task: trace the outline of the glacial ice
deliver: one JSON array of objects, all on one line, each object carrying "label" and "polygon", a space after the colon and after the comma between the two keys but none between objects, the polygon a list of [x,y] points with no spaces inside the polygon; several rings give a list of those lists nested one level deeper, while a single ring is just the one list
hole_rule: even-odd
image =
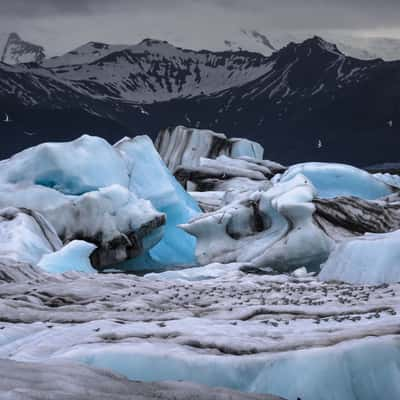
[{"label": "glacial ice", "polygon": [[388,173],[376,173],[372,175],[377,179],[382,181],[387,184],[397,188],[400,188],[400,176]]},{"label": "glacial ice", "polygon": [[400,395],[400,344],[397,336],[379,339],[365,339],[358,342],[351,342],[326,348],[322,348],[262,356],[243,356],[239,358],[230,356],[194,356],[179,347],[167,346],[163,349],[153,344],[142,344],[140,349],[124,345],[104,346],[100,349],[93,349],[76,348],[65,354],[66,358],[83,362],[91,366],[111,369],[133,380],[152,381],[190,381],[216,387],[226,387],[246,392],[265,393],[272,393],[288,399],[327,400],[356,400],[397,399]]},{"label": "glacial ice", "polygon": [[[75,141],[67,143],[47,143],[28,149],[1,163],[0,180],[0,206],[5,207],[11,205],[36,210],[43,214],[54,227],[65,244],[78,238],[95,244],[97,248],[91,258],[96,267],[145,268],[155,268],[173,265],[196,265],[194,253],[196,240],[176,226],[185,223],[201,212],[196,202],[181,186],[166,167],[147,136],[122,140],[113,147],[102,139],[85,135]],[[154,247],[149,253],[145,252]]]},{"label": "glacial ice", "polygon": [[163,160],[170,170],[174,172],[178,166],[189,167],[199,167],[200,157],[214,159],[221,155],[226,155],[233,158],[246,157],[262,160],[264,149],[260,144],[246,139],[235,138],[229,139],[222,133],[218,133],[208,130],[195,129],[178,126],[178,127],[160,132],[155,143],[156,148]]},{"label": "glacial ice", "polygon": [[326,263],[322,265],[322,269],[319,275],[320,279],[326,281],[332,280],[341,281],[357,284],[367,284],[376,285],[384,283],[393,283],[400,282],[400,231],[396,231],[384,234],[366,234],[363,236],[347,240],[339,244],[331,254]]},{"label": "glacial ice", "polygon": [[310,163],[297,164],[289,168],[280,178],[280,182],[285,182],[291,179],[298,174],[302,174],[310,180],[316,189],[320,198],[331,198],[339,196],[354,196],[369,200],[373,200],[393,193],[393,188],[365,171],[359,169],[352,166],[342,164],[310,162]]},{"label": "glacial ice", "polygon": [[24,184],[0,184],[0,207],[5,207],[11,204],[20,207],[32,209],[41,213],[52,225],[63,242],[67,243],[76,239],[81,239],[96,244],[97,248],[92,257],[96,267],[104,268],[141,254],[154,245],[161,239],[162,233],[161,227],[164,221],[164,216],[155,210],[150,201],[141,199],[124,187],[117,185],[107,187],[78,196],[66,195],[56,190],[44,186]]},{"label": "glacial ice", "polygon": [[[146,260],[147,266],[152,267],[156,265],[168,266],[185,264],[192,265],[196,263],[195,254],[195,244],[197,240],[176,226],[187,222],[201,212],[196,202],[180,185],[168,169],[155,149],[153,144],[148,136],[138,136],[132,139],[126,138],[117,143],[115,147],[122,155],[125,160],[129,173],[129,189],[140,197],[150,200],[157,210],[166,214],[167,218],[163,237],[159,243],[149,251],[149,256]],[[139,264],[144,264],[142,259],[126,263],[125,268],[135,267]]]},{"label": "glacial ice", "polygon": [[84,135],[74,141],[63,143],[44,143],[18,153],[9,159],[0,162],[0,183],[27,183],[40,185],[52,188],[66,194],[78,195],[114,184],[118,184],[127,187],[128,183],[128,178],[125,164],[118,154],[105,140],[98,137]]},{"label": "glacial ice", "polygon": [[56,252],[45,254],[40,260],[37,265],[45,271],[49,273],[62,273],[71,271],[75,271],[89,273],[95,273],[96,271],[92,266],[90,260],[90,256],[97,247],[93,244],[78,240],[74,240]]},{"label": "glacial ice", "polygon": [[314,188],[304,176],[298,174],[292,179],[275,185],[265,192],[250,192],[234,196],[234,200],[216,211],[201,215],[181,227],[189,233],[197,237],[196,255],[200,264],[204,265],[214,262],[226,263],[239,262],[245,263],[249,262],[258,267],[270,267],[277,270],[286,271],[294,270],[303,266],[313,269],[318,269],[319,265],[327,258],[333,245],[333,241],[312,221],[315,208],[312,201],[316,193]]},{"label": "glacial ice", "polygon": [[42,256],[53,252],[61,248],[62,244],[52,226],[40,214],[33,211],[9,207],[0,210],[0,259],[10,261],[35,265],[40,260]]},{"label": "glacial ice", "polygon": [[[185,167],[197,191],[192,195],[206,212],[201,213],[196,201],[187,193],[168,170],[149,139],[144,136],[118,142],[114,147],[95,140],[110,158],[107,162],[122,166],[121,170],[108,171],[110,179],[96,176],[91,163],[81,180],[74,178],[76,166],[87,167],[65,156],[63,165],[53,161],[35,171],[24,174],[22,164],[34,165],[33,159],[43,151],[36,148],[3,162],[4,169],[0,174],[0,208],[12,205],[20,207],[0,210],[0,358],[37,363],[38,369],[56,361],[58,365],[76,361],[118,372],[132,379],[155,380],[183,380],[253,392],[278,394],[288,399],[317,400],[352,400],[395,399],[400,397],[400,344],[398,334],[400,301],[400,275],[396,266],[399,258],[400,223],[399,196],[392,187],[353,167],[312,163],[292,167],[285,173],[285,167],[245,155],[232,154],[232,141],[222,142],[223,151],[203,155],[183,143],[182,154],[168,156],[174,163],[185,153],[199,158],[195,168]],[[157,268],[168,271],[140,276],[119,273],[93,274],[93,266],[113,265],[130,269]],[[80,142],[88,150],[92,139],[87,137]],[[163,142],[168,150],[182,144],[174,140],[173,145]],[[318,278],[308,272],[317,271],[325,261]],[[387,232],[391,233],[361,235],[368,231]],[[338,195],[351,195],[356,197],[331,198]],[[5,381],[0,378],[0,393]],[[56,154],[64,147],[56,145]]]},{"label": "glacial ice", "polygon": [[275,396],[261,395],[239,392],[223,388],[213,388],[188,382],[146,382],[132,381],[108,371],[92,368],[78,363],[64,362],[51,363],[51,366],[44,364],[20,362],[9,360],[0,360],[0,367],[2,378],[0,382],[0,395],[3,400],[57,400],[65,399],[104,400],[152,400],[156,399],[169,400],[188,400],[192,399],[201,400],[283,400]]}]

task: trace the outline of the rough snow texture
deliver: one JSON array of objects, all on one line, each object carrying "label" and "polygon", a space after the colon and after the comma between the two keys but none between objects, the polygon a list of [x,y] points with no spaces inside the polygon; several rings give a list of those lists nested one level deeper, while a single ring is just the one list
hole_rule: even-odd
[{"label": "rough snow texture", "polygon": [[[299,278],[280,275],[274,276],[242,273],[235,265],[230,271],[227,265],[225,273],[218,278],[199,281],[152,279],[119,274],[105,275],[70,274],[62,276],[43,276],[40,271],[31,270],[32,277],[19,277],[17,282],[0,282],[0,358],[39,363],[37,369],[47,368],[42,363],[79,361],[94,367],[107,368],[133,379],[148,381],[161,380],[184,380],[216,386],[222,386],[249,392],[270,393],[289,399],[303,398],[310,400],[357,400],[394,399],[400,396],[400,368],[398,363],[400,350],[398,316],[400,309],[400,284],[372,286],[320,282],[311,277]],[[0,388],[7,381],[0,379]]]},{"label": "rough snow texture", "polygon": [[381,234],[365,234],[364,236],[351,239],[340,244],[337,247],[331,254],[326,263],[322,266],[322,270],[319,276],[321,280],[330,280],[343,281],[358,284],[380,284],[385,283],[400,282],[400,267],[399,263],[400,255],[400,231],[396,231],[391,233]]},{"label": "rough snow texture", "polygon": [[236,138],[228,139],[225,134],[214,132],[210,130],[204,130],[187,128],[179,125],[178,127],[160,132],[155,143],[157,150],[170,170],[174,172],[178,166],[189,167],[199,167],[201,157],[214,159],[221,155],[225,155],[235,158],[245,156],[257,159],[262,160],[264,150],[258,143],[245,139],[238,139]]}]

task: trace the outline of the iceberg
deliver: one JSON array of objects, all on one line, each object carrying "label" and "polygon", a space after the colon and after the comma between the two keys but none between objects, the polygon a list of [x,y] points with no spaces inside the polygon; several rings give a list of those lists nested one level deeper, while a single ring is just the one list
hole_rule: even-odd
[{"label": "iceberg", "polygon": [[202,212],[196,202],[183,188],[168,169],[155,149],[151,139],[146,136],[138,136],[132,139],[126,138],[117,143],[115,147],[121,154],[125,161],[129,172],[129,190],[135,193],[140,197],[149,200],[158,211],[164,213],[167,217],[163,237],[159,243],[149,251],[147,258],[130,261],[123,266],[126,268],[142,266],[152,267],[156,266],[191,265],[196,264],[195,253],[196,240],[177,226],[185,223]]},{"label": "iceberg", "polygon": [[319,278],[324,281],[341,281],[356,284],[363,284],[378,285],[384,283],[393,283],[400,282],[400,231],[381,234],[366,234],[363,236],[347,240],[339,244],[331,254],[327,261],[322,266]]},{"label": "iceberg", "polygon": [[13,204],[17,206],[35,210],[45,217],[54,228],[63,243],[68,243],[74,240],[82,240],[92,243],[97,246],[91,257],[92,262],[95,267],[101,269],[112,266],[131,258],[144,254],[146,250],[155,245],[161,239],[163,232],[162,228],[165,221],[164,215],[156,211],[150,201],[139,198],[126,188],[119,185],[114,185],[107,187],[78,196],[66,195],[56,190],[47,187],[20,183],[21,184],[0,184],[0,208]]},{"label": "iceberg", "polygon": [[113,147],[102,139],[85,135],[70,143],[45,143],[29,149],[1,162],[0,181],[0,206],[6,207],[11,205],[35,210],[43,214],[53,226],[64,243],[74,240],[83,240],[97,245],[91,257],[92,265],[101,269],[112,267],[133,269],[138,268],[163,268],[173,265],[195,265],[195,238],[178,228],[179,224],[185,223],[201,212],[197,203],[181,186],[167,168],[148,137],[144,136],[131,139],[125,138]]},{"label": "iceberg", "polygon": [[221,155],[225,155],[232,158],[249,157],[253,159],[262,160],[264,151],[263,147],[259,144],[248,139],[234,138],[228,138],[224,133],[218,133],[208,130],[195,129],[178,126],[178,127],[160,132],[155,143],[156,148],[162,158],[169,169],[174,173],[178,166],[189,167],[198,167],[201,158],[207,158],[214,159]]},{"label": "iceberg", "polygon": [[290,180],[299,173],[306,176],[312,183],[317,190],[318,197],[323,198],[333,198],[339,196],[354,196],[368,200],[372,200],[389,195],[394,192],[394,188],[377,178],[367,172],[351,166],[343,164],[310,162],[291,166],[279,179],[280,182],[285,182]]},{"label": "iceberg", "polygon": [[304,266],[312,270],[318,269],[320,264],[327,258],[333,246],[333,241],[327,234],[314,223],[313,216],[315,208],[312,202],[316,194],[314,187],[306,177],[298,174],[292,179],[275,185],[267,191],[245,192],[239,195],[233,195],[233,200],[226,205],[216,211],[203,214],[181,226],[185,231],[197,237],[196,257],[201,265],[206,265],[214,262],[219,263],[250,263],[257,267],[270,268],[284,272],[295,270],[300,267]]},{"label": "iceberg", "polygon": [[37,265],[48,273],[62,273],[71,271],[75,271],[87,273],[95,273],[96,271],[92,266],[90,262],[90,256],[96,248],[94,244],[76,240],[69,243],[58,251],[49,254],[45,254],[40,260]]},{"label": "iceberg", "polygon": [[109,143],[98,137],[84,135],[74,141],[62,143],[44,143],[18,153],[9,159],[0,162],[0,183],[28,183],[53,188],[65,194],[77,195],[115,184],[127,187],[128,183],[128,177],[125,164]]}]

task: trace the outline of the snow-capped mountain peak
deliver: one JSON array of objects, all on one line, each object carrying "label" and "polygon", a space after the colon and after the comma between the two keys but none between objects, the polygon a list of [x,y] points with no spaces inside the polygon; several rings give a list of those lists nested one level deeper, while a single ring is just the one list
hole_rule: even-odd
[{"label": "snow-capped mountain peak", "polygon": [[20,37],[16,32],[9,34],[5,43],[3,41],[3,46],[0,46],[1,62],[13,65],[21,63],[36,62],[40,63],[45,57],[44,48],[42,47],[23,40]]},{"label": "snow-capped mountain peak", "polygon": [[268,59],[261,54],[246,52],[214,52],[206,50],[196,51],[177,47],[165,41],[150,39],[146,39],[135,45],[110,45],[102,43],[90,42],[62,56],[44,61],[41,65],[63,81],[67,81],[82,92],[104,98],[121,98],[127,101],[146,103],[169,100],[173,98],[192,97],[204,94],[209,94],[241,85],[250,81],[266,73],[270,69]]}]

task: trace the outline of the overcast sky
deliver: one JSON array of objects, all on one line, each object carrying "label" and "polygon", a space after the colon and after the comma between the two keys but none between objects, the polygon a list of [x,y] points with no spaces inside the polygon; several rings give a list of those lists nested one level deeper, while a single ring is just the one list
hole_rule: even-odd
[{"label": "overcast sky", "polygon": [[0,28],[1,32],[16,31],[28,40],[44,44],[50,53],[60,53],[92,40],[114,43],[134,43],[146,37],[165,38],[171,41],[183,42],[197,46],[212,47],[213,41],[220,38],[230,39],[233,34],[241,29],[256,29],[265,34],[275,31],[340,32],[349,32],[359,35],[400,36],[400,0],[222,0],[0,0]]}]

